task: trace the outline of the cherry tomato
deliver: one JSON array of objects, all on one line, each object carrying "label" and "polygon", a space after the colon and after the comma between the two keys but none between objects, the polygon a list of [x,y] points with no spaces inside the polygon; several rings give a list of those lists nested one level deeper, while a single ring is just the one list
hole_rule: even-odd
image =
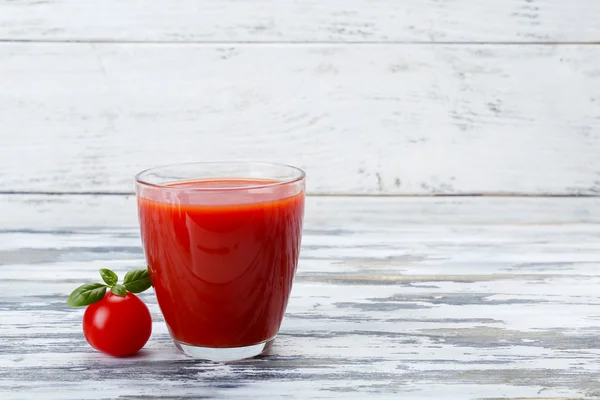
[{"label": "cherry tomato", "polygon": [[85,338],[91,346],[100,351],[116,357],[123,357],[135,354],[146,344],[151,334],[152,323],[150,313],[145,303],[134,294],[127,292],[125,296],[118,296],[109,291],[103,299],[88,306],[83,316],[83,329]]}]

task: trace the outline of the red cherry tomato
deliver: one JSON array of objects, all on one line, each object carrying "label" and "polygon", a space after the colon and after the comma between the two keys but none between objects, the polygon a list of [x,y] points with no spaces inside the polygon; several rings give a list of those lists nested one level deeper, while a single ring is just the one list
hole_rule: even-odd
[{"label": "red cherry tomato", "polygon": [[109,291],[102,300],[88,306],[83,316],[83,329],[85,338],[91,346],[100,351],[116,357],[123,357],[135,354],[146,344],[151,334],[152,323],[150,313],[145,303],[134,294],[127,292],[126,296],[118,296]]}]

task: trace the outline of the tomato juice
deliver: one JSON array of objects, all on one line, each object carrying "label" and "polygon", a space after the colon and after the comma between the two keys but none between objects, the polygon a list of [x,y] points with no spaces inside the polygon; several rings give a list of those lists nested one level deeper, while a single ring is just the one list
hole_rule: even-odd
[{"label": "tomato juice", "polygon": [[277,334],[286,308],[299,256],[304,205],[304,185],[295,189],[273,180],[257,179],[206,179],[172,183],[149,189],[149,194],[141,195],[138,188],[138,205],[141,233],[150,274],[160,307],[171,334],[175,340],[188,345],[219,348],[249,346],[270,340]]}]

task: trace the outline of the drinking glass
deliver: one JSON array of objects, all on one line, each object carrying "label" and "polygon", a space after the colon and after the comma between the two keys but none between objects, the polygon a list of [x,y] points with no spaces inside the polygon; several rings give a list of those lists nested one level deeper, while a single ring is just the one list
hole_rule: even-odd
[{"label": "drinking glass", "polygon": [[299,257],[305,198],[305,173],[297,168],[281,164],[249,162],[202,162],[159,167],[146,170],[136,175],[136,189],[141,236],[150,275],[161,311],[176,346],[189,356],[216,361],[230,361],[254,357],[268,349],[278,332],[286,309]]}]

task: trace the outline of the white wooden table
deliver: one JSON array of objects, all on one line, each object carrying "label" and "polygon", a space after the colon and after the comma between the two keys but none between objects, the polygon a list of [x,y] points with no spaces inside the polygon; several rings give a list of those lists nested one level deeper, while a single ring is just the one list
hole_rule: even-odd
[{"label": "white wooden table", "polygon": [[221,366],[185,358],[172,344],[152,292],[144,295],[154,318],[153,334],[146,348],[136,358],[116,359],[95,352],[84,340],[80,326],[83,310],[66,308],[65,297],[76,284],[96,278],[98,268],[108,267],[120,272],[144,264],[135,217],[134,197],[112,196],[58,196],[51,199],[33,195],[3,198],[0,204],[5,220],[0,235],[0,391],[3,399],[38,398],[151,398],[155,397],[225,399],[284,398],[445,398],[597,398],[600,394],[600,198],[553,199],[491,198],[309,198],[301,260],[286,318],[270,354],[256,360]]},{"label": "white wooden table", "polygon": [[[595,0],[403,0],[247,0],[18,0],[0,0],[0,399],[165,398],[247,399],[366,399],[600,399],[600,3]],[[250,159],[294,164],[307,170],[309,194],[301,260],[286,318],[270,355],[237,364],[212,364],[185,358],[171,344],[153,293],[142,294],[154,317],[153,336],[138,357],[117,360],[95,352],[85,343],[80,326],[82,310],[65,307],[66,296],[74,287],[97,276],[98,268],[109,267],[120,273],[143,264],[131,179],[138,170],[159,164],[226,159]]]}]

